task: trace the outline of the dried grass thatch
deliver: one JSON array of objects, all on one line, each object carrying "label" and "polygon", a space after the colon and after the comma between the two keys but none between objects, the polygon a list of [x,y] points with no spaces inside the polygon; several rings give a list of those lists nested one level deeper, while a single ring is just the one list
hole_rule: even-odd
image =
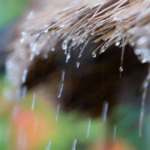
[{"label": "dried grass thatch", "polygon": [[[11,45],[14,50],[7,62],[7,69],[8,75],[11,79],[16,87],[22,87],[26,86],[29,88],[34,86],[43,81],[46,81],[46,86],[50,87],[52,91],[57,88],[53,86],[59,79],[57,78],[63,64],[67,64],[74,51],[76,51],[76,60],[82,59],[83,55],[84,52],[91,56],[91,58],[86,56],[86,60],[83,57],[83,61],[90,62],[92,57],[99,57],[98,54],[102,55],[101,58],[103,63],[107,64],[103,53],[111,50],[115,46],[119,48],[116,50],[122,49],[121,64],[119,59],[113,63],[115,64],[119,62],[120,66],[120,72],[123,72],[123,64],[124,52],[127,48],[129,53],[133,53],[133,51],[142,63],[150,63],[150,46],[149,42],[150,34],[150,0],[100,0],[72,0],[74,1],[66,0],[46,0],[39,3],[38,7],[33,9],[29,14],[24,16],[21,22],[23,22],[16,27],[20,30],[20,34]],[[133,70],[128,71],[129,73],[140,74],[139,70],[143,72],[141,74],[146,75],[145,66],[142,71],[143,66],[138,62],[133,63],[131,57],[127,63],[129,66],[133,64]],[[114,72],[110,71],[113,83],[118,80],[114,77],[117,71],[115,68]],[[149,80],[149,75],[146,79],[146,84]],[[142,78],[136,80],[143,81],[143,75]],[[79,81],[80,82],[84,81],[84,77]],[[108,92],[110,86],[106,86]],[[57,77],[54,79],[52,81],[52,77]],[[97,102],[92,105],[96,106]],[[75,63],[79,66],[79,62]],[[47,81],[51,81],[49,85]],[[113,91],[112,87],[109,91]],[[135,67],[138,63],[138,67],[134,68]],[[92,71],[87,69],[87,72]],[[143,88],[146,89],[147,85]],[[77,103],[73,106],[76,107]],[[57,69],[53,69],[56,67],[57,65]],[[69,75],[67,77],[69,80]],[[108,81],[109,77],[107,77]]]}]

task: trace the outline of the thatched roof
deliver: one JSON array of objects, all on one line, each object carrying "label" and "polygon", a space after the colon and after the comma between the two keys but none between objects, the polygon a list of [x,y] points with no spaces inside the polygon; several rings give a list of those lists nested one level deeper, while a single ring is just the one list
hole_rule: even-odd
[{"label": "thatched roof", "polygon": [[[14,50],[11,55],[10,55],[6,64],[8,76],[16,88],[25,87],[29,88],[33,87],[42,82],[46,82],[44,87],[49,87],[51,90],[56,92],[57,86],[52,86],[61,81],[57,78],[61,76],[61,71],[64,70],[68,71],[67,80],[70,80],[69,71],[65,65],[73,59],[78,68],[80,64],[78,60],[81,60],[83,64],[85,64],[81,74],[86,73],[90,78],[90,73],[91,71],[98,75],[98,72],[90,69],[90,62],[93,62],[93,58],[101,57],[98,61],[100,65],[98,69],[102,79],[103,70],[100,64],[105,64],[107,68],[112,68],[108,70],[109,76],[105,76],[108,82],[110,83],[104,82],[102,90],[112,94],[116,87],[120,82],[116,77],[117,71],[123,72],[123,65],[124,51],[127,50],[132,55],[128,56],[128,62],[126,62],[125,66],[132,66],[132,69],[126,67],[128,74],[135,74],[136,76],[131,78],[136,80],[137,86],[143,81],[147,73],[147,66],[143,66],[142,63],[150,63],[150,46],[149,42],[150,36],[150,0],[101,0],[71,0],[45,0],[38,3],[37,7],[34,8],[24,16],[16,28],[19,30],[19,34],[10,45]],[[75,70],[71,68],[71,72],[75,73],[75,76],[72,81],[77,92],[85,92],[81,90],[78,91],[79,83],[80,81],[81,86],[87,82],[90,79],[84,76],[79,80],[76,81],[76,78],[80,78]],[[81,109],[88,107],[97,113],[99,105],[97,109],[92,107],[97,105],[97,101],[94,103],[89,100],[89,104],[84,107],[81,107]],[[99,77],[91,81],[95,84],[84,85],[84,87],[90,86],[94,87],[99,85],[97,85]],[[82,103],[72,99],[73,107],[75,107]],[[109,66],[106,57],[105,54],[111,57]],[[113,97],[104,94],[103,98],[108,98]],[[120,62],[120,49],[122,50],[121,63]],[[67,105],[71,102],[67,101],[64,105]],[[63,86],[63,83],[60,84],[60,90]],[[112,89],[112,83],[115,83],[114,87]],[[67,94],[68,90],[63,89]],[[135,56],[140,60],[141,61],[136,60]],[[114,66],[118,65],[117,70]],[[149,81],[148,77],[145,81]],[[112,79],[110,81],[110,75]],[[89,99],[92,99],[92,95]]]}]

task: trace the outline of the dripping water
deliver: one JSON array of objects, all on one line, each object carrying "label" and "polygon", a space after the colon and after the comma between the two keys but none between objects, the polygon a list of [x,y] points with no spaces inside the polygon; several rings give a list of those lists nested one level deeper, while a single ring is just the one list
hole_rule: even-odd
[{"label": "dripping water", "polygon": [[56,121],[57,123],[59,114],[60,108],[60,104],[58,104],[57,109],[55,121]]},{"label": "dripping water", "polygon": [[121,53],[121,60],[119,69],[120,75],[121,78],[121,74],[123,71],[123,63],[124,59],[125,47],[125,42],[123,38],[123,43]]},{"label": "dripping water", "polygon": [[103,116],[103,121],[105,122],[107,117],[108,107],[108,102],[105,102],[103,108],[102,116],[103,114],[102,118]]},{"label": "dripping water", "polygon": [[88,139],[90,132],[91,120],[89,117],[88,123],[87,134],[86,138],[87,137]]},{"label": "dripping water", "polygon": [[72,145],[72,150],[76,150],[77,140],[78,139],[74,139],[73,146]]},{"label": "dripping water", "polygon": [[35,103],[36,94],[34,92],[32,102],[31,109],[33,112]]},{"label": "dripping water", "polygon": [[28,69],[24,69],[23,71],[22,78],[22,83],[25,83],[28,71]]},{"label": "dripping water", "polygon": [[118,126],[114,125],[113,132],[113,141],[114,143],[116,139],[116,135],[117,127]]},{"label": "dripping water", "polygon": [[49,140],[48,144],[45,149],[46,150],[50,150],[51,144],[51,140]]},{"label": "dripping water", "polygon": [[139,120],[139,137],[143,136],[142,135],[143,122],[144,114],[145,102],[148,88],[150,80],[150,63],[149,66],[148,74],[143,84],[143,91],[142,95],[141,108]]},{"label": "dripping water", "polygon": [[64,85],[65,73],[64,69],[62,72],[61,78],[61,82],[59,86],[58,93],[58,98],[61,98],[62,93]]}]

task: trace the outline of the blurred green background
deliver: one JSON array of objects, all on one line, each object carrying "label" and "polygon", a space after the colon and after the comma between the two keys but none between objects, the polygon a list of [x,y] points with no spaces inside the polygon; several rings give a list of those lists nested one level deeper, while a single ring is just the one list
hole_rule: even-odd
[{"label": "blurred green background", "polygon": [[[150,135],[149,131],[150,123],[150,117],[148,113],[144,121],[143,132],[143,136],[139,139],[138,132],[138,126],[139,108],[135,106],[117,106],[110,116],[110,118],[115,118],[113,123],[110,121],[103,122],[101,118],[95,119],[91,119],[91,124],[89,124],[89,118],[81,118],[77,112],[73,112],[68,114],[62,113],[64,112],[59,112],[58,121],[55,121],[57,113],[57,109],[53,108],[50,102],[46,100],[46,97],[38,93],[36,95],[34,110],[31,110],[33,95],[34,94],[32,91],[27,95],[26,99],[21,101],[17,102],[12,98],[12,93],[11,86],[4,74],[1,74],[0,81],[0,150],[43,150],[41,149],[50,150],[73,150],[73,145],[76,138],[77,142],[76,149],[79,150],[145,150],[150,150],[150,141],[149,143]],[[0,30],[3,31],[6,27],[19,18],[26,9],[28,5],[28,0],[0,0]],[[114,130],[114,125],[116,125],[116,133]],[[89,137],[87,137],[88,131],[89,127]],[[115,142],[112,141],[115,135]]]}]

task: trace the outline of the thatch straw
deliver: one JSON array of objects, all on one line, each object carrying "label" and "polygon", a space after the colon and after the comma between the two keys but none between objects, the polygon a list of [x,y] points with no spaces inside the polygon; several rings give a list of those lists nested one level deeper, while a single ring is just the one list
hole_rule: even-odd
[{"label": "thatch straw", "polygon": [[[123,66],[124,48],[126,45],[130,46],[130,50],[132,50],[142,63],[150,63],[150,46],[149,42],[150,36],[150,0],[93,0],[95,1],[87,0],[61,0],[48,0],[39,2],[38,8],[33,10],[22,19],[22,23],[18,25],[20,32],[20,36],[17,37],[11,45],[14,49],[14,51],[7,61],[7,69],[8,75],[16,87],[28,86],[28,88],[32,87],[40,82],[40,78],[44,79],[45,75],[51,73],[53,69],[53,63],[55,54],[59,55],[61,48],[66,57],[66,63],[69,61],[72,51],[78,49],[81,45],[80,51],[78,51],[78,59],[83,57],[82,54],[89,49],[91,50],[91,57],[97,57],[98,54],[101,54],[110,49],[115,45],[122,48],[122,53],[120,69],[121,73],[123,70]],[[149,82],[149,75],[146,79],[146,83]],[[33,76],[33,70],[38,70]],[[89,43],[91,44],[90,48],[86,48]],[[61,59],[60,55],[59,59]],[[143,105],[144,107],[144,100]]]}]

